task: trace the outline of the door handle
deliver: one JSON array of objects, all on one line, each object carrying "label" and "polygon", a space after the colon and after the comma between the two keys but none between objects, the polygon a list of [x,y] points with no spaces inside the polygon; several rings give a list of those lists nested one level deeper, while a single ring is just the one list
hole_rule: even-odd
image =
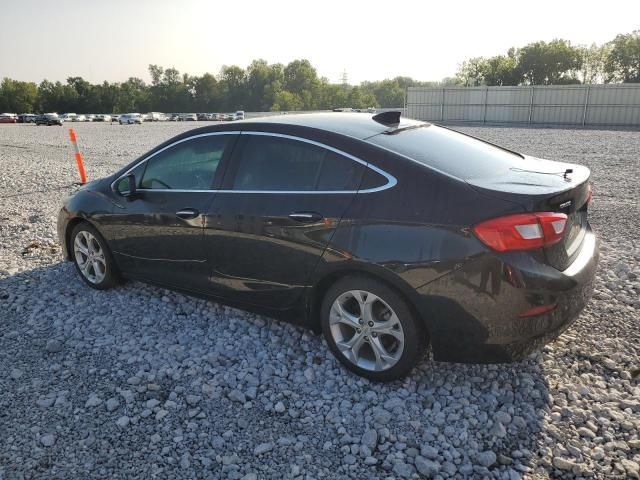
[{"label": "door handle", "polygon": [[302,223],[313,223],[319,221],[324,217],[322,215],[316,212],[294,212],[289,214],[289,218]]},{"label": "door handle", "polygon": [[191,219],[195,218],[199,216],[199,211],[195,209],[191,208],[184,208],[175,213],[177,217],[184,219]]}]

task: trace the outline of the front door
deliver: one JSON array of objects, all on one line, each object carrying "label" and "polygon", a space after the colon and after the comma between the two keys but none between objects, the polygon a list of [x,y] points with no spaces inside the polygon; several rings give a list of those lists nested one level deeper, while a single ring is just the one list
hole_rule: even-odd
[{"label": "front door", "polygon": [[133,170],[138,186],[137,193],[132,199],[123,202],[123,209],[116,208],[110,226],[115,242],[114,254],[120,267],[126,274],[148,281],[191,290],[201,290],[206,287],[209,269],[203,243],[203,217],[215,195],[213,190],[219,165],[234,136],[220,133],[195,136],[181,141],[157,152]]},{"label": "front door", "polygon": [[242,133],[226,172],[222,190],[217,193],[208,211],[205,221],[205,249],[211,264],[211,292],[242,303],[277,309],[290,308],[298,299],[345,211],[356,193],[364,171],[364,165],[334,151],[311,142],[282,135],[261,133]]}]

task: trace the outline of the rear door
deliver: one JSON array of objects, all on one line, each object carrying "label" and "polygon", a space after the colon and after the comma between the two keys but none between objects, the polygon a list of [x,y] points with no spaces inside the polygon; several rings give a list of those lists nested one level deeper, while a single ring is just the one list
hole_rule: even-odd
[{"label": "rear door", "polygon": [[149,281],[191,290],[201,290],[207,287],[209,270],[203,243],[203,218],[215,194],[213,188],[220,179],[220,165],[224,155],[232,146],[235,135],[218,133],[200,135],[184,139],[157,152],[133,169],[138,185],[137,196],[123,204],[123,208],[116,209],[109,227],[115,242],[114,252],[119,265],[127,274]]},{"label": "rear door", "polygon": [[233,301],[277,309],[288,309],[298,300],[310,275],[324,251],[345,211],[356,193],[366,165],[354,157],[305,139],[272,133],[244,132],[241,136],[225,174],[223,189],[218,192],[209,209],[205,221],[205,247],[211,266],[210,291]]}]

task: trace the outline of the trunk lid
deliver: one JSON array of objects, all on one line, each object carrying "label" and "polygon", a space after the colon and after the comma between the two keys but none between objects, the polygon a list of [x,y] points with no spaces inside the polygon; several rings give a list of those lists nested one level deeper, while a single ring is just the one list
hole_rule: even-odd
[{"label": "trunk lid", "polygon": [[521,164],[497,171],[495,175],[466,179],[467,183],[480,192],[487,195],[519,204],[528,212],[560,212],[566,214],[568,218],[563,237],[561,241],[543,250],[548,264],[559,270],[565,270],[579,253],[588,228],[587,214],[589,195],[589,186],[590,170],[583,166],[546,160],[525,156]]}]

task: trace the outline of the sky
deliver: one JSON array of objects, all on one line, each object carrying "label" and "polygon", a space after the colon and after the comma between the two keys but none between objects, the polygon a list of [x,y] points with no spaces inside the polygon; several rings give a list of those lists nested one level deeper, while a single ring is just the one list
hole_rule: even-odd
[{"label": "sky", "polygon": [[640,1],[538,0],[534,2],[492,0],[476,1],[323,0],[319,1],[239,0],[214,1],[198,0],[57,0],[53,2],[34,0],[3,0],[0,12],[0,77],[39,82],[44,79],[65,81],[69,76],[81,76],[90,82],[123,81],[133,75],[149,81],[148,64],[157,64],[191,74],[218,73],[223,65],[247,66],[253,59],[262,58],[271,63],[286,63],[298,58],[307,58],[321,75],[338,84],[345,70],[351,84],[403,75],[420,80],[435,80],[454,75],[460,63],[470,57],[502,54],[511,46],[521,46],[533,41],[565,38],[576,44],[605,43],[618,34],[640,29]]}]

